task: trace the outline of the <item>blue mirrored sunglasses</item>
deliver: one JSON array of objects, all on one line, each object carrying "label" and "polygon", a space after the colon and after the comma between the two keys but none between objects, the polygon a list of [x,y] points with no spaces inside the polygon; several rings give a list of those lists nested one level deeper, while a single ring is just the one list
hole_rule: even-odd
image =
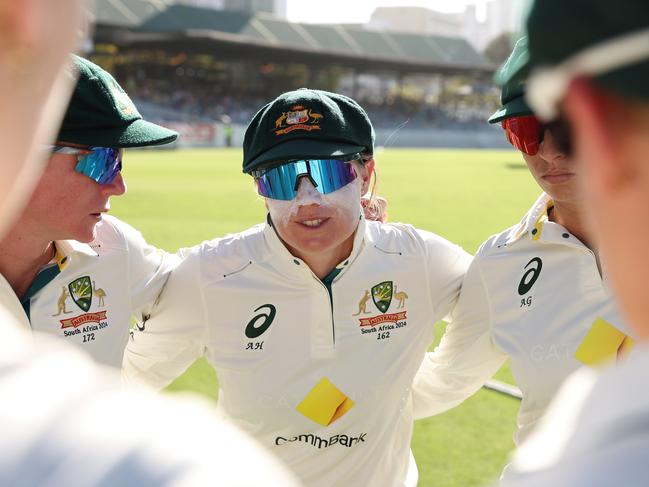
[{"label": "blue mirrored sunglasses", "polygon": [[291,161],[276,167],[251,172],[257,183],[258,193],[267,198],[290,201],[296,197],[301,177],[307,177],[319,193],[326,194],[336,191],[353,181],[358,176],[351,162],[354,160],[361,161],[360,155],[356,155],[351,159],[308,159]]},{"label": "blue mirrored sunglasses", "polygon": [[65,146],[54,146],[52,153],[77,155],[77,162],[75,169],[76,171],[92,179],[100,184],[109,184],[113,182],[122,168],[122,150],[115,148],[96,147],[80,148]]}]

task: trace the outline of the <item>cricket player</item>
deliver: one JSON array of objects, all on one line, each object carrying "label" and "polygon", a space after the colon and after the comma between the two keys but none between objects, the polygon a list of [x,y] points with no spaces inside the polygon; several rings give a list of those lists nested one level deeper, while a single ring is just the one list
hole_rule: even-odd
[{"label": "cricket player", "polygon": [[120,367],[132,317],[155,300],[173,267],[177,264],[177,258],[147,244],[138,231],[109,215],[111,197],[122,195],[127,189],[121,173],[123,148],[150,146],[170,143],[176,139],[177,133],[143,120],[128,96],[108,72],[83,58],[74,57],[74,69],[78,80],[56,141],[49,150],[51,155],[41,178],[26,207],[0,243],[0,295],[17,309],[19,300],[23,311],[21,318],[25,327],[53,334],[85,350],[100,363]]},{"label": "cricket player", "polygon": [[364,219],[359,199],[367,190],[374,167],[373,151],[374,131],[365,111],[349,97],[317,90],[302,89],[285,93],[259,110],[245,133],[243,171],[252,176],[268,210],[267,221],[241,233],[197,245],[174,270],[146,327],[136,330],[127,348],[124,364],[126,378],[163,388],[203,354],[217,371],[220,387],[219,408],[282,460],[309,486],[414,486],[417,481],[416,467],[409,451],[412,428],[411,382],[434,335],[434,323],[453,309],[470,257],[465,251],[436,235],[401,224],[384,224]]},{"label": "cricket player", "polygon": [[602,266],[626,316],[641,341],[622,365],[599,375],[584,370],[568,380],[535,433],[518,451],[512,464],[510,481],[505,485],[544,486],[644,486],[648,480],[649,421],[649,305],[645,282],[649,267],[649,120],[649,4],[643,0],[622,0],[613,4],[602,0],[574,0],[570,2],[544,0],[534,2],[527,24],[530,46],[530,64],[533,69],[528,88],[528,98],[535,112],[546,121],[559,120],[571,128],[575,159],[583,171],[583,193],[594,240],[600,250]]},{"label": "cricket player", "polygon": [[584,365],[591,367],[618,359],[632,347],[635,333],[630,329],[612,297],[601,269],[599,257],[585,222],[586,203],[577,188],[583,176],[581,169],[565,150],[571,139],[554,124],[546,124],[540,121],[525,101],[525,63],[528,57],[527,38],[521,38],[499,73],[500,77],[508,77],[512,71],[524,73],[511,79],[502,86],[502,107],[489,119],[490,123],[501,123],[507,138],[521,154],[530,172],[543,191],[519,223],[490,238],[481,245],[465,277],[460,298],[443,339],[434,352],[428,354],[415,380],[413,401],[417,418],[441,412],[456,405],[474,393],[509,359],[511,371],[523,395],[514,440],[518,444],[524,440],[540,418],[565,378]]},{"label": "cricket player", "polygon": [[[112,369],[98,367],[84,352],[50,335],[25,330],[13,316],[13,311],[0,305],[0,452],[0,485],[28,487],[58,486],[187,487],[200,485],[297,487],[297,483],[283,467],[237,429],[217,419],[208,405],[186,400],[164,398],[149,392],[122,391],[117,373]],[[43,152],[36,150],[54,138],[74,83],[66,68],[81,17],[81,2],[70,0],[0,0],[0,143],[7,158],[2,161],[4,191],[0,193],[0,215],[8,220],[14,218],[19,205],[26,200],[30,177],[36,180],[43,167]],[[20,316],[25,313],[18,302]]]}]

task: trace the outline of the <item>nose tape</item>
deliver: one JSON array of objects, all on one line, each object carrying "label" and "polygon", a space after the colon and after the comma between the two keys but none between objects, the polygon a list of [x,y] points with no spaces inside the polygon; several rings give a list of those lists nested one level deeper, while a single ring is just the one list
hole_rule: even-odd
[{"label": "nose tape", "polygon": [[317,191],[312,182],[306,177],[300,177],[298,184],[299,184],[296,196],[294,200],[297,205],[302,205],[317,204],[322,205],[325,201],[324,195]]}]

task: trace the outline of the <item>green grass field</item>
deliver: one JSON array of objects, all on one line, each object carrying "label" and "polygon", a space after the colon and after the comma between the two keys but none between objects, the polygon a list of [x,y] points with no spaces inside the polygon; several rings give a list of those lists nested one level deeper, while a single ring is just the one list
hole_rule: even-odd
[{"label": "green grass field", "polygon": [[[389,220],[406,222],[437,233],[473,252],[489,236],[519,221],[540,192],[516,151],[476,150],[407,150],[389,149],[376,155],[379,178],[378,193],[389,200]],[[149,242],[170,251],[218,236],[242,230],[263,220],[265,213],[262,201],[256,195],[250,178],[241,174],[241,154],[240,150],[206,149],[170,151],[130,151],[126,156],[124,174],[129,187],[127,195],[112,200],[112,213],[140,229]],[[498,476],[513,446],[511,436],[514,429],[518,401],[491,391],[482,390],[459,407],[442,415],[416,422],[412,446],[419,468],[421,486],[450,487],[482,485]],[[216,375],[204,361],[199,361],[171,386],[171,390],[193,390],[216,400]],[[495,377],[511,382],[510,370],[505,366]]]}]

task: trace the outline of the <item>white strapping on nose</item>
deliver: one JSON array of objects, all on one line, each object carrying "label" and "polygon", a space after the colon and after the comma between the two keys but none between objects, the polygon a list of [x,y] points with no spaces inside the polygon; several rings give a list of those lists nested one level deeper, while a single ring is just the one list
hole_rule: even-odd
[{"label": "white strapping on nose", "polygon": [[299,178],[299,185],[295,200],[297,205],[302,206],[313,204],[321,205],[324,203],[322,194],[316,189],[311,181],[308,177],[303,176]]},{"label": "white strapping on nose", "polygon": [[301,177],[299,182],[298,191],[295,198],[289,201],[281,200],[266,199],[269,210],[273,221],[281,222],[285,225],[289,224],[290,219],[297,215],[301,206],[315,205],[324,206],[328,204],[325,198],[315,188],[311,182],[307,177]]}]

